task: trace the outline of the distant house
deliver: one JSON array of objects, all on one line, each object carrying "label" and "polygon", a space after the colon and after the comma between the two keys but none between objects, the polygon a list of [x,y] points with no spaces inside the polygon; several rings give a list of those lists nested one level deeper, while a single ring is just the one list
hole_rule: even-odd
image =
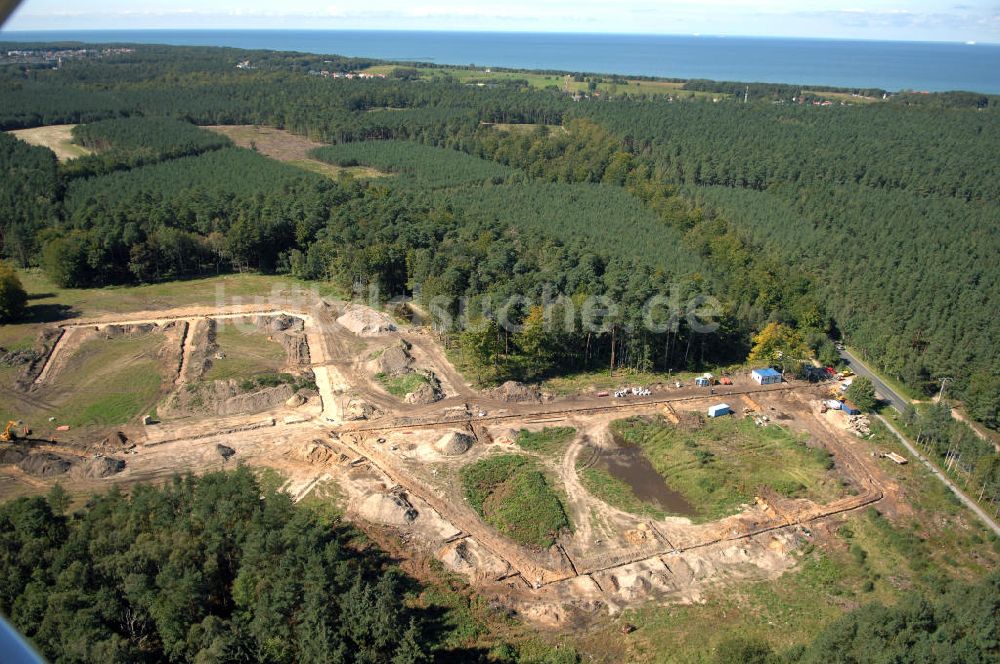
[{"label": "distant house", "polygon": [[761,385],[781,383],[782,378],[780,373],[772,368],[765,368],[761,369],[756,369],[752,370],[751,375],[754,381]]},{"label": "distant house", "polygon": [[708,416],[712,418],[717,417],[724,416],[732,413],[731,407],[727,404],[722,403],[708,407]]},{"label": "distant house", "polygon": [[842,410],[849,415],[857,415],[861,414],[860,409],[849,401],[842,401],[841,411]]}]

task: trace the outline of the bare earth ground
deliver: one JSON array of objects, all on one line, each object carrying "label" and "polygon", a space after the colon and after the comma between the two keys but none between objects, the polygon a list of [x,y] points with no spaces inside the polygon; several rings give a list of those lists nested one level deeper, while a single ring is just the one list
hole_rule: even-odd
[{"label": "bare earth ground", "polygon": [[55,153],[59,161],[65,161],[93,153],[89,149],[72,143],[72,130],[76,125],[70,124],[66,125],[54,125],[11,131],[9,133],[30,144],[49,148]]},{"label": "bare earth ground", "polygon": [[356,178],[372,178],[387,175],[371,167],[340,167],[313,159],[308,156],[308,151],[325,145],[287,131],[264,126],[244,125],[218,125],[205,128],[227,136],[239,146],[246,148],[255,147],[260,153],[277,160],[336,179],[343,173]]},{"label": "bare earth ground", "polygon": [[[29,452],[48,452],[72,461],[71,469],[63,474],[35,475],[13,465],[0,466],[0,499],[47,490],[56,480],[77,494],[98,490],[112,482],[126,484],[165,479],[178,472],[205,472],[241,462],[277,470],[286,478],[285,488],[298,500],[330,482],[337,484],[353,519],[397,530],[417,553],[433,556],[480,588],[501,592],[522,614],[547,625],[561,626],[649,601],[698,602],[713,585],[734,580],[776,578],[795,564],[794,552],[808,540],[814,523],[874,504],[895,510],[895,488],[859,440],[818,411],[818,389],[795,383],[761,388],[742,375],[722,394],[711,396],[701,387],[662,388],[650,397],[625,400],[580,396],[510,404],[474,390],[449,363],[437,341],[417,327],[391,331],[387,316],[369,312],[384,328],[356,333],[344,303],[308,296],[248,304],[219,304],[77,318],[54,323],[63,333],[24,390],[14,390],[27,420],[36,428]],[[824,505],[766,494],[727,518],[699,525],[680,517],[653,519],[620,511],[591,496],[580,484],[575,469],[585,441],[604,441],[610,421],[635,414],[700,413],[723,397],[739,412],[745,407],[780,417],[781,425],[805,434],[835,454],[837,475],[852,487],[852,494]],[[143,425],[141,410],[119,425],[55,429],[65,416],[49,406],[64,385],[76,385],[73,369],[87,364],[78,354],[111,337],[154,335],[162,377],[161,401],[185,393],[204,372],[210,322],[247,321],[277,338],[268,326],[280,317],[299,322],[309,349],[305,365],[291,368],[312,374],[317,389],[301,391],[303,403],[269,400],[264,392],[231,396],[235,404],[228,415],[190,413]],[[483,522],[465,500],[457,475],[462,466],[487,456],[512,451],[505,431],[572,425],[578,436],[558,458],[546,460],[575,527],[548,550],[533,550],[514,543]],[[441,382],[441,400],[411,405],[388,393],[372,374],[371,357],[403,341],[418,369],[432,372]],[[467,432],[476,441],[466,454],[445,457],[433,444],[449,431]],[[126,460],[125,469],[108,477],[90,477],[78,469],[99,454]],[[94,445],[118,430],[130,441],[119,448]],[[229,459],[219,454],[218,443],[236,451]],[[135,362],[127,357],[108,366],[126,368]]]}]

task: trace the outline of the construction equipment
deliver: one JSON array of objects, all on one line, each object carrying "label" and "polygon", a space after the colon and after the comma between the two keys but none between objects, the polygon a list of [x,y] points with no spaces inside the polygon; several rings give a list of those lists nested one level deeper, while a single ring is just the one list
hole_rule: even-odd
[{"label": "construction equipment", "polygon": [[8,421],[4,430],[0,435],[0,442],[11,442],[17,439],[16,427],[20,424],[16,421],[11,420]]}]

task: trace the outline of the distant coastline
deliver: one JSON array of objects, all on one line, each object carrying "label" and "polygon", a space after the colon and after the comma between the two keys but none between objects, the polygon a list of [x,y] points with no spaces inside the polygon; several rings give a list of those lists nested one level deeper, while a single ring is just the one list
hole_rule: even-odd
[{"label": "distant coastline", "polygon": [[785,38],[546,33],[424,32],[349,30],[102,30],[94,31],[0,31],[0,42],[78,41],[88,43],[154,43],[176,45],[218,46],[365,57],[399,61],[417,61],[445,65],[475,65],[535,70],[553,70],[673,78],[722,80],[937,92],[956,90],[1000,94],[1000,45],[941,42],[891,42]]}]

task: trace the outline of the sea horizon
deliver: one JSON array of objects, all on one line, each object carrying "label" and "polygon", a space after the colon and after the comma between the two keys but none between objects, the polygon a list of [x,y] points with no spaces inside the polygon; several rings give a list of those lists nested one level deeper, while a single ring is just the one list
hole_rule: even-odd
[{"label": "sea horizon", "polygon": [[322,55],[336,55],[449,66],[474,66],[684,79],[704,79],[837,87],[938,92],[959,90],[1000,95],[1000,43],[943,41],[886,41],[859,39],[625,33],[468,31],[464,30],[270,29],[252,28],[233,30],[199,29],[60,30],[0,31],[0,42],[78,42],[86,44],[121,43],[232,47],[250,50],[294,51]]}]

